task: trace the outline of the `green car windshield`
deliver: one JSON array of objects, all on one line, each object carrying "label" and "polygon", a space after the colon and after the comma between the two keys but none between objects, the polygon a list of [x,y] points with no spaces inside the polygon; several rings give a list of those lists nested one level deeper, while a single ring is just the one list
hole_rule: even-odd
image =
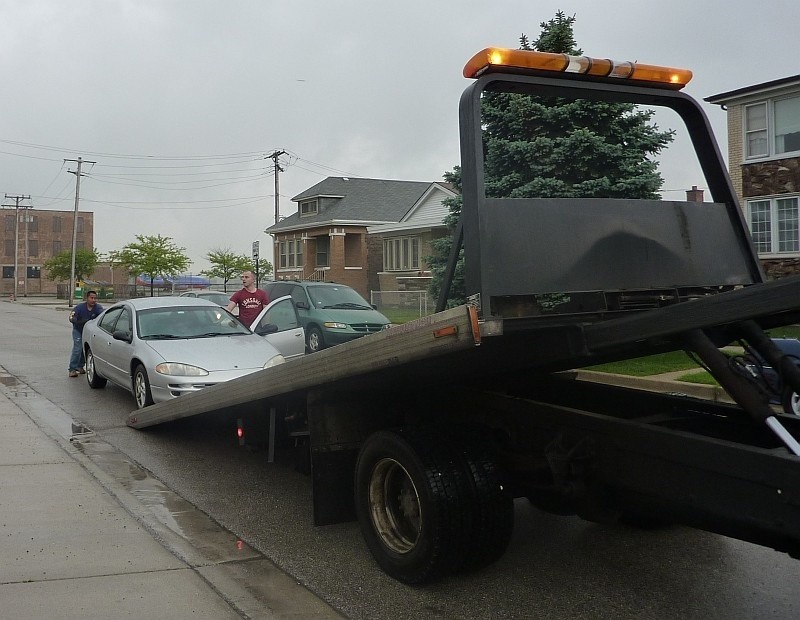
[{"label": "green car windshield", "polygon": [[308,292],[313,306],[318,309],[372,309],[371,305],[353,289],[345,286],[308,286]]}]

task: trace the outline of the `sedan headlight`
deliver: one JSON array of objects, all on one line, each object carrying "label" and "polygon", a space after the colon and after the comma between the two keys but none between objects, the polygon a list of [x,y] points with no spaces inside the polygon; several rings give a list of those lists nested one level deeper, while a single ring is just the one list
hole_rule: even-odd
[{"label": "sedan headlight", "polygon": [[325,328],[336,329],[347,329],[348,327],[349,326],[345,323],[335,322],[324,322],[323,325]]},{"label": "sedan headlight", "polygon": [[285,363],[285,359],[282,355],[278,354],[273,357],[265,363],[263,367],[264,369],[279,365]]},{"label": "sedan headlight", "polygon": [[205,376],[210,373],[206,370],[196,366],[180,363],[167,362],[158,364],[155,368],[156,372],[166,375],[177,376]]}]

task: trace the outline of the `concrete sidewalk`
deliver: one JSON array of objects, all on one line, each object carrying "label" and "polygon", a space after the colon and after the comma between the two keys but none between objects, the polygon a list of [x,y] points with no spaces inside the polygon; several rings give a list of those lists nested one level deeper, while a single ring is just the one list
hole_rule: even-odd
[{"label": "concrete sidewalk", "polygon": [[[192,553],[175,554],[155,538],[165,538],[119,498],[123,490],[110,488],[111,483],[76,446],[45,425],[38,424],[0,389],[0,596],[2,617],[18,619],[157,618],[183,619],[270,618],[337,618],[341,615],[245,544],[246,557],[233,561],[210,561]],[[256,572],[259,584],[242,578],[247,571]]]}]

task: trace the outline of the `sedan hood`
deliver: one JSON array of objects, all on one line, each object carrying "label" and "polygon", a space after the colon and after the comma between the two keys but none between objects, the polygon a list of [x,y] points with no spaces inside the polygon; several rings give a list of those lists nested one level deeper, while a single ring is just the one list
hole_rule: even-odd
[{"label": "sedan hood", "polygon": [[179,362],[201,367],[209,371],[260,368],[273,357],[279,354],[277,350],[263,338],[255,334],[201,338],[164,340],[148,340],[142,341],[166,362]]}]

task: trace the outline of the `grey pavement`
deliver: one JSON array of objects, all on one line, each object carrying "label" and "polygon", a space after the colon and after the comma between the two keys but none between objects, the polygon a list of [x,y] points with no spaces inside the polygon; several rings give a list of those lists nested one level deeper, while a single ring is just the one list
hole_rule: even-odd
[{"label": "grey pavement", "polygon": [[5,372],[0,372],[0,585],[0,617],[17,619],[158,618],[182,619],[271,618],[342,618],[339,613],[226,530],[208,535],[223,539],[215,549],[196,548],[162,525],[159,518],[91,459],[91,431],[72,426],[73,436],[63,430],[64,422],[49,427],[38,415],[29,415],[14,402],[24,386]]}]

